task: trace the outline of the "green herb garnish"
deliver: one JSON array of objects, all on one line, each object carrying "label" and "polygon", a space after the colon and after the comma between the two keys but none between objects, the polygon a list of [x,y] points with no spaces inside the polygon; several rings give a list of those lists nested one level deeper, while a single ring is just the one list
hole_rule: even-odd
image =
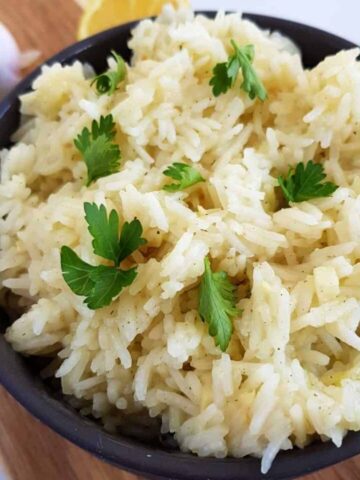
[{"label": "green herb garnish", "polygon": [[98,309],[110,304],[115,297],[126,287],[132,284],[136,277],[137,273],[136,267],[126,270],[120,269],[120,263],[146,242],[141,236],[143,231],[141,223],[136,219],[129,223],[124,224],[119,236],[119,216],[113,209],[108,217],[104,204],[99,207],[95,204],[85,203],[84,208],[89,231],[93,238],[92,244],[95,254],[113,262],[113,266],[100,265],[96,267],[85,262],[70,248],[64,245],[61,249],[61,267],[64,280],[75,294],[86,297],[85,302],[90,309]]},{"label": "green herb garnish", "polygon": [[136,267],[126,270],[116,269],[118,268],[100,265],[94,269],[94,270],[90,275],[91,280],[94,282],[93,288],[91,290],[86,296],[85,302],[90,309],[94,310],[102,308],[111,304],[114,298],[118,296],[124,288],[130,286],[137,276],[137,271]]},{"label": "green herb garnish", "polygon": [[240,313],[236,306],[235,288],[231,283],[226,272],[212,272],[209,259],[205,257],[205,271],[201,281],[200,288],[199,311],[201,318],[208,324],[210,336],[215,337],[215,343],[219,346],[221,350],[225,352],[229,344],[233,331],[233,326],[231,318],[236,316]]},{"label": "green herb garnish", "polygon": [[92,123],[91,132],[86,126],[74,141],[76,147],[82,155],[87,167],[88,175],[86,186],[88,186],[99,178],[107,176],[117,172],[120,166],[121,154],[119,146],[113,142],[116,133],[115,125],[111,114],[105,117],[101,116],[99,123],[95,119]]},{"label": "green herb garnish", "polygon": [[102,94],[106,94],[110,95],[114,93],[120,83],[125,79],[126,73],[126,64],[123,58],[114,51],[111,52],[111,53],[116,62],[116,70],[110,70],[101,74],[97,75],[92,81],[91,86],[95,83],[97,91],[100,95]]},{"label": "green herb garnish", "polygon": [[170,192],[175,192],[183,190],[189,187],[205,180],[201,175],[198,170],[184,163],[177,163],[175,162],[166,169],[163,173],[166,176],[178,181],[178,183],[174,183],[164,186],[163,190]]},{"label": "green herb garnish", "polygon": [[337,190],[338,186],[331,182],[322,182],[326,177],[323,165],[314,163],[313,161],[309,161],[306,165],[303,163],[298,163],[295,169],[290,168],[287,177],[285,178],[281,176],[278,177],[278,182],[288,202],[300,202],[316,198],[330,196]]},{"label": "green herb garnish", "polygon": [[210,81],[210,85],[214,88],[212,90],[215,97],[227,92],[236,82],[240,69],[242,72],[243,80],[241,87],[249,96],[251,100],[257,97],[263,101],[267,98],[267,92],[261,80],[258,76],[252,64],[255,56],[255,49],[253,45],[248,45],[241,47],[233,40],[230,40],[234,50],[233,55],[230,55],[227,62],[217,64],[213,70],[213,76]]}]

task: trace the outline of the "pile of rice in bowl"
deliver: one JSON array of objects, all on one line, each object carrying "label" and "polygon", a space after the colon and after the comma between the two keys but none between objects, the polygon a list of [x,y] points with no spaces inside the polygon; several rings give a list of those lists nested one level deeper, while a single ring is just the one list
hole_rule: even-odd
[{"label": "pile of rice in bowl", "polygon": [[[162,418],[162,432],[172,432],[181,449],[202,456],[262,456],[262,472],[267,472],[278,451],[305,446],[317,435],[340,446],[347,431],[360,429],[360,339],[357,333],[360,315],[360,66],[356,61],[360,50],[343,51],[310,70],[304,70],[299,54],[289,40],[262,30],[237,14],[219,14],[213,19],[167,8],[156,21],[144,20],[134,30],[129,45],[134,54],[130,65],[123,65],[115,55],[108,61],[117,83],[109,90],[106,77],[96,79],[89,65],[45,66],[31,93],[21,96],[22,123],[14,138],[15,146],[1,151],[0,209],[2,301],[10,309],[20,311],[19,318],[7,329],[6,338],[18,353],[53,357],[52,372],[61,380],[63,393],[77,399],[82,412],[102,419],[106,428],[114,430],[130,415],[146,410],[150,416]],[[240,47],[252,45],[240,58],[253,68],[267,95],[247,91],[243,64],[233,82],[228,81],[230,56],[234,54],[233,39]],[[137,228],[137,246],[110,259],[97,235],[104,234],[111,216],[114,250],[118,235]],[[96,173],[89,180],[90,149],[98,134],[117,159],[107,175]],[[108,273],[117,277],[121,259],[122,272],[133,277],[112,295],[106,285],[100,302],[94,291]],[[323,170],[311,198],[306,199],[299,167]],[[65,264],[65,252],[89,266],[84,282],[70,283],[72,263]],[[226,88],[214,94],[215,65]],[[96,153],[97,168],[109,159],[99,147]],[[107,134],[96,131],[105,119],[113,119]],[[102,214],[103,226],[90,228],[91,219]]]}]

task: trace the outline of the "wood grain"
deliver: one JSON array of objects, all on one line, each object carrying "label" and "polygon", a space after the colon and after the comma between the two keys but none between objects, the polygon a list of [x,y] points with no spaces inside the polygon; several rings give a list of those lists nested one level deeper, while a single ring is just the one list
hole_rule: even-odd
[{"label": "wood grain", "polygon": [[[65,440],[30,416],[25,410],[0,387],[0,461],[11,480],[140,480],[139,478],[114,468],[102,462]],[[22,49],[36,48],[42,52],[40,62],[75,41],[75,32],[80,11],[73,0],[0,0],[0,20],[14,33]],[[360,456],[336,466],[308,476],[302,480],[360,480]]]},{"label": "wood grain", "polygon": [[1,387],[0,394],[1,415],[0,426],[0,452],[11,480],[121,480],[137,480],[137,477],[121,471],[104,463],[67,441],[32,417]]},{"label": "wood grain", "polygon": [[73,0],[0,0],[0,21],[4,23],[16,37],[19,45],[22,49],[36,49],[42,53],[39,63],[74,42],[77,23],[80,13],[80,9]]}]

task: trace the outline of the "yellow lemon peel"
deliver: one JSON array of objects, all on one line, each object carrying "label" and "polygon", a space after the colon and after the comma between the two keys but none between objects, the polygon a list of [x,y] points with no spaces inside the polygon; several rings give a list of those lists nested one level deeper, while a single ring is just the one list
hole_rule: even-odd
[{"label": "yellow lemon peel", "polygon": [[84,6],[84,10],[80,19],[77,35],[78,39],[81,40],[99,32],[115,26],[135,20],[150,16],[155,16],[159,14],[165,4],[170,4],[177,8],[190,5],[188,0],[88,0]]}]

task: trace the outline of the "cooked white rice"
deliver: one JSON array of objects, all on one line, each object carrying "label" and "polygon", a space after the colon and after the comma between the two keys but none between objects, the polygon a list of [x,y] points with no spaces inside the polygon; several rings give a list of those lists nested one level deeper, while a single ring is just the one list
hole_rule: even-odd
[{"label": "cooked white rice", "polygon": [[[262,458],[262,471],[267,472],[278,451],[305,446],[317,435],[340,446],[347,431],[360,429],[360,338],[357,333],[360,316],[360,67],[356,60],[360,50],[343,51],[307,72],[288,40],[264,32],[238,15],[219,13],[215,20],[167,8],[156,21],[145,20],[134,30],[130,45],[134,53],[126,84],[112,96],[98,96],[89,81],[89,68],[81,65],[44,67],[42,75],[33,83],[34,91],[21,97],[23,120],[12,149],[1,151],[0,220],[2,287],[15,293],[25,312],[8,330],[5,336],[16,350],[25,354],[56,354],[58,358],[56,376],[61,378],[63,393],[80,399],[84,409],[114,429],[124,415],[146,408],[151,416],[162,417],[162,432],[173,432],[182,450],[215,457],[254,455]],[[69,245],[86,261],[97,265],[83,213],[84,201],[101,203],[117,210],[123,220],[140,219],[152,253],[149,257],[136,252],[139,276],[110,306],[93,312],[68,287],[61,275],[60,246]],[[238,286],[242,315],[234,320],[235,331],[227,353],[220,353],[197,311],[197,289],[208,253],[216,270],[224,269]],[[85,166],[72,141],[93,120],[110,113],[114,116],[123,160],[120,172],[101,179],[88,188],[84,186]],[[242,44],[255,44],[255,66],[270,95],[265,103],[251,99],[238,87],[215,99],[208,82],[214,65],[227,58],[232,37]],[[314,159],[323,162],[328,178],[341,186],[332,196],[279,209],[275,194],[276,178],[298,162]],[[176,161],[193,162],[207,181],[183,192],[171,194],[163,191],[165,167]]]}]

